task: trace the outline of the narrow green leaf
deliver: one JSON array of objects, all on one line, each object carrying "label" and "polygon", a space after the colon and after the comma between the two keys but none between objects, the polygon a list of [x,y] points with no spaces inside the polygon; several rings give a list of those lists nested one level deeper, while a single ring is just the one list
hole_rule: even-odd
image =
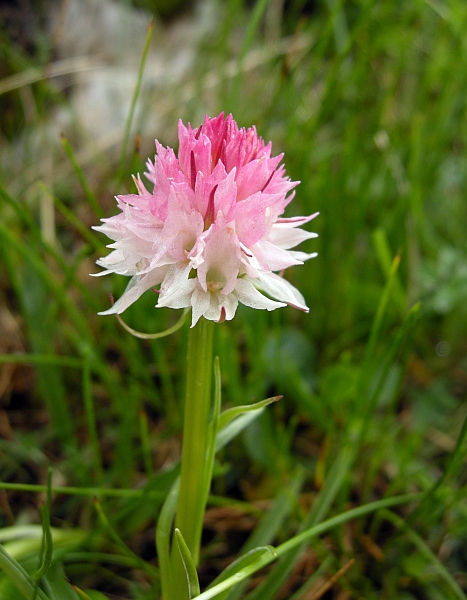
[{"label": "narrow green leaf", "polygon": [[173,522],[177,504],[180,482],[179,476],[174,483],[163,505],[157,522],[156,531],[156,546],[159,564],[161,580],[162,597],[165,598],[171,589],[171,562],[170,557],[171,553],[170,542]]},{"label": "narrow green leaf", "polygon": [[75,586],[73,586],[73,587],[80,598],[82,598],[85,600],[91,600],[99,598],[107,598],[102,595],[98,596],[96,596],[92,595],[92,596],[82,590],[81,590]]},{"label": "narrow green leaf", "polygon": [[145,470],[149,479],[154,475],[151,453],[150,444],[149,426],[146,412],[142,409],[139,414],[139,427],[141,444],[141,448]]},{"label": "narrow green leaf", "polygon": [[63,133],[61,136],[61,141],[64,149],[69,159],[78,180],[83,190],[86,199],[89,205],[98,219],[102,218],[104,215],[103,211],[83,172],[67,139]]},{"label": "narrow green leaf", "polygon": [[87,347],[82,354],[84,355],[83,362],[82,380],[83,390],[83,396],[88,434],[92,450],[95,473],[96,478],[98,483],[101,483],[103,478],[103,471],[101,454],[93,399],[92,395],[91,378],[91,354]]},{"label": "narrow green leaf", "polygon": [[365,352],[364,365],[367,365],[374,355],[375,346],[380,334],[384,315],[390,298],[391,296],[393,287],[396,281],[396,277],[400,261],[400,255],[396,255],[393,260],[391,266],[383,292],[380,299],[375,317],[373,322],[369,340]]},{"label": "narrow green leaf", "polygon": [[261,415],[264,410],[264,407],[242,414],[232,421],[225,427],[219,431],[216,440],[216,452],[225,446],[257,418]]},{"label": "narrow green leaf", "polygon": [[186,572],[188,589],[188,596],[190,600],[200,594],[200,589],[197,572],[191,554],[179,529],[175,528],[175,535],[176,539],[182,562]]},{"label": "narrow green leaf", "polygon": [[204,494],[203,499],[204,505],[206,504],[210,489],[216,449],[216,439],[219,428],[221,405],[221,377],[219,357],[216,356],[214,360],[214,396],[213,415],[211,423],[209,424],[208,433],[206,459],[205,467],[203,475],[204,479]]},{"label": "narrow green leaf", "polygon": [[51,565],[53,550],[53,543],[50,520],[51,502],[51,486],[53,469],[49,468],[48,471],[46,504],[40,507],[40,512],[43,530],[42,553],[42,563],[39,569],[35,575],[33,580],[38,581],[46,575]]},{"label": "narrow green leaf", "polygon": [[[162,499],[166,497],[166,493],[161,491],[153,490],[148,490],[144,488],[138,489],[129,489],[119,488],[115,489],[109,488],[91,487],[59,486],[55,486],[51,489],[54,493],[70,495],[83,496],[118,497],[124,498],[144,496],[150,498]],[[47,491],[47,487],[43,485],[0,482],[0,489],[21,491],[39,493]]]},{"label": "narrow green leaf", "polygon": [[78,358],[70,356],[60,356],[52,354],[15,353],[13,354],[0,355],[0,364],[8,363],[23,364],[44,364],[76,368],[82,368],[83,364],[82,360]]},{"label": "narrow green leaf", "polygon": [[[378,228],[372,232],[372,239],[382,271],[388,280],[391,275],[391,266],[392,262],[391,253],[385,232],[382,228]],[[405,315],[407,308],[407,301],[406,294],[400,282],[398,275],[396,275],[393,288],[393,296],[403,317]]]},{"label": "narrow green leaf", "polygon": [[326,0],[331,13],[331,19],[333,23],[334,41],[335,39],[336,49],[338,54],[343,54],[348,47],[350,42],[348,27],[345,12],[343,7],[343,3],[336,0]]},{"label": "narrow green leaf", "polygon": [[266,407],[268,405],[281,399],[283,396],[274,396],[250,405],[244,405],[230,408],[225,411],[220,415],[219,424],[219,429],[223,429],[235,418],[245,413]]},{"label": "narrow green leaf", "polygon": [[50,600],[41,589],[36,589],[36,584],[19,563],[0,545],[0,568],[22,593],[27,600],[32,600],[35,598],[38,600]]},{"label": "narrow green leaf", "polygon": [[449,572],[436,555],[431,550],[426,543],[412,528],[407,525],[406,521],[391,511],[386,509],[382,512],[382,516],[392,523],[398,528],[402,530],[419,551],[431,565],[433,568],[449,587],[455,598],[459,600],[466,600],[467,597]]},{"label": "narrow green leaf", "polygon": [[[311,509],[300,528],[302,532],[317,525],[325,516],[329,510],[346,478],[350,468],[354,461],[358,447],[355,443],[350,442],[343,446],[331,467],[326,477],[325,484],[318,495]],[[285,581],[292,570],[304,548],[304,544],[293,546],[290,552],[284,554],[262,583],[258,586],[247,596],[248,600],[262,600],[262,598],[273,598]]]},{"label": "narrow green leaf", "polygon": [[20,203],[8,193],[8,191],[0,184],[0,198],[12,208],[19,220],[26,228],[36,239],[41,240],[42,236],[39,228],[28,210],[25,208],[24,203]]},{"label": "narrow green leaf", "polygon": [[[411,339],[414,330],[419,318],[420,306],[418,302],[409,310],[403,323],[394,340],[386,354],[379,379],[372,393],[363,398],[363,419],[359,436],[358,446],[361,447],[363,444],[372,419],[377,402],[392,366],[396,360],[403,352],[408,343]],[[363,386],[362,389],[362,396],[363,394]]]},{"label": "narrow green leaf", "polygon": [[[5,549],[11,557],[20,562],[27,561],[36,561],[41,549],[43,537],[43,531],[41,525],[31,525],[23,526],[15,525],[17,526],[7,527],[0,529],[0,541],[5,543]],[[88,535],[84,530],[76,529],[63,529],[51,528],[53,541],[54,551],[66,551],[73,550],[81,544]]]},{"label": "narrow green leaf", "polygon": [[242,81],[242,77],[244,68],[244,64],[247,53],[254,40],[263,15],[269,3],[269,0],[257,0],[253,12],[247,22],[247,25],[244,37],[238,58],[237,70],[233,85],[233,91],[231,95],[232,110],[237,110],[238,103]]},{"label": "narrow green leaf", "polygon": [[[267,405],[279,400],[283,396],[275,396],[261,401],[251,405],[246,405],[232,408],[225,411],[220,415],[219,422],[218,431],[216,442],[216,452],[222,448],[240,433],[257,418],[261,415],[264,409]],[[210,423],[210,428],[212,428],[212,423]]]},{"label": "narrow green leaf", "polygon": [[[363,505],[340,514],[308,529],[275,548],[277,557],[283,556],[291,550],[301,546],[305,542],[307,542],[323,533],[343,524],[353,519],[365,516],[383,508],[387,508],[419,500],[422,494],[409,494],[405,495],[388,498]],[[197,600],[209,600],[213,598],[218,598],[220,593],[234,586],[240,581],[249,577],[273,561],[275,557],[268,553],[264,553],[252,563],[239,572],[200,594]],[[271,596],[262,596],[262,599],[271,598]]]},{"label": "narrow green leaf", "polygon": [[79,233],[88,243],[92,249],[104,254],[106,251],[106,246],[100,242],[96,235],[76,216],[74,212],[67,207],[42,181],[38,181],[38,186],[42,193],[49,197],[57,208],[65,218]]},{"label": "narrow green leaf", "polygon": [[117,186],[121,183],[125,161],[126,151],[137,101],[141,88],[144,70],[153,31],[154,21],[151,19],[147,33],[144,47],[138,71],[136,84],[125,126],[121,151],[117,172]]},{"label": "narrow green leaf", "polygon": [[[118,398],[120,393],[116,388],[115,381],[111,372],[106,366],[105,361],[100,357],[98,348],[90,343],[95,339],[89,328],[89,322],[84,316],[83,312],[79,309],[69,293],[68,288],[63,286],[57,281],[52,272],[33,248],[20,240],[0,221],[0,241],[5,240],[5,247],[16,252],[24,259],[43,282],[49,294],[66,313],[76,329],[75,345],[80,352],[84,341],[88,341],[89,347],[93,347],[92,367],[94,372],[99,374],[114,398]],[[10,272],[10,277],[14,283],[17,276],[14,264],[8,265],[8,253],[4,252],[3,256]],[[16,285],[18,297],[22,300],[23,293],[20,282]],[[33,354],[49,354],[49,352],[41,351]],[[59,431],[63,431],[63,427],[59,427]],[[3,249],[0,243],[0,251]],[[70,440],[66,439],[67,445]],[[0,186],[0,196],[2,190]]]},{"label": "narrow green leaf", "polygon": [[[230,577],[233,577],[244,569],[263,557],[263,555],[270,554],[274,559],[276,555],[275,547],[269,545],[256,548],[249,551],[237,559],[226,568],[212,583],[210,587],[216,586]],[[219,600],[226,600],[229,590],[227,589],[216,597]]]},{"label": "narrow green leaf", "polygon": [[467,437],[467,415],[466,415],[457,439],[455,447],[452,452],[443,473],[425,493],[424,497],[415,511],[410,516],[406,522],[411,525],[427,511],[430,509],[430,501],[436,500],[436,496],[437,492],[452,473],[457,472],[465,460],[465,453],[464,444]]},{"label": "narrow green leaf", "polygon": [[8,246],[18,252],[18,254],[28,262],[33,270],[43,282],[52,296],[63,308],[67,313],[81,335],[85,339],[92,339],[89,329],[89,324],[83,314],[71,300],[68,290],[64,290],[56,280],[48,267],[37,254],[33,248],[19,240],[15,236],[4,223],[0,223],[0,234]]},{"label": "narrow green leaf", "polygon": [[100,592],[96,590],[88,590],[84,591],[77,589],[79,588],[74,587],[78,594],[87,600],[108,600],[108,596],[106,596]]},{"label": "narrow green leaf", "polygon": [[[31,246],[19,239],[6,227],[0,222],[0,237],[8,236],[9,239],[4,247],[9,249],[3,253],[3,260],[21,306],[28,332],[30,346],[33,352],[40,354],[52,354],[54,350],[52,327],[59,296],[59,292],[51,298],[48,296],[49,289],[42,274],[46,274],[49,280],[53,280],[53,275],[37,254],[37,247],[35,243]],[[38,365],[37,370],[39,388],[44,399],[57,435],[65,447],[77,448],[77,440],[74,421],[72,417],[70,408],[61,371],[52,365]],[[16,246],[27,260],[21,269],[17,268],[18,263],[9,251]],[[55,287],[59,287],[54,281]],[[60,290],[64,296],[64,290]]]},{"label": "narrow green leaf", "polygon": [[69,583],[62,563],[58,561],[54,561],[43,582],[44,586],[52,600],[79,600],[77,589]]},{"label": "narrow green leaf", "polygon": [[19,202],[10,196],[0,183],[0,197],[15,211],[16,215],[25,228],[32,240],[36,241],[39,247],[43,248],[47,254],[53,258],[62,271],[66,276],[68,281],[72,281],[81,292],[86,299],[91,300],[92,296],[87,288],[77,276],[75,267],[66,259],[62,255],[55,246],[48,243],[42,236],[42,232],[27,209],[25,203]]},{"label": "narrow green leaf", "polygon": [[308,597],[304,595],[317,581],[320,577],[325,575],[326,571],[330,568],[335,557],[330,553],[323,561],[319,567],[305,582],[293,595],[289,600],[304,600]]},{"label": "narrow green leaf", "polygon": [[124,554],[136,560],[140,568],[145,572],[154,580],[159,580],[159,570],[140,557],[127,546],[112,526],[107,518],[99,501],[95,497],[94,501],[94,505],[98,514],[101,523],[104,529],[119,547]]},{"label": "narrow green leaf", "polygon": [[[256,547],[261,547],[271,544],[293,508],[297,504],[299,494],[305,480],[306,472],[300,465],[295,470],[293,474],[289,485],[283,489],[276,498],[267,513],[263,516],[242,548],[241,553],[250,551]],[[239,600],[245,588],[246,582],[242,582],[229,593],[228,600]]]},{"label": "narrow green leaf", "polygon": [[25,600],[25,596],[19,590],[10,578],[6,576],[0,572],[0,600]]}]

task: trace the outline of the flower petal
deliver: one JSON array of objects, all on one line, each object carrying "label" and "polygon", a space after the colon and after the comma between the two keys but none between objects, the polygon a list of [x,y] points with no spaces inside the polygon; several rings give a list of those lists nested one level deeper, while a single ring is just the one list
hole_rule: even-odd
[{"label": "flower petal", "polygon": [[209,308],[211,303],[211,294],[203,290],[198,286],[196,286],[191,297],[192,313],[192,327],[196,324],[200,317],[204,315]]},{"label": "flower petal", "polygon": [[296,308],[305,312],[309,312],[304,299],[300,292],[286,280],[275,274],[271,273],[269,274],[261,274],[259,278],[259,284],[262,290],[271,296]]},{"label": "flower petal", "polygon": [[233,293],[238,299],[241,302],[247,306],[257,309],[265,309],[269,311],[276,310],[274,309],[286,306],[286,304],[282,302],[276,302],[261,294],[254,286],[251,282],[245,279],[239,279]]},{"label": "flower petal", "polygon": [[124,293],[121,297],[109,310],[97,313],[101,315],[120,314],[140,297],[147,290],[161,283],[167,270],[166,268],[160,268],[153,271],[142,276],[134,276],[130,281]]}]

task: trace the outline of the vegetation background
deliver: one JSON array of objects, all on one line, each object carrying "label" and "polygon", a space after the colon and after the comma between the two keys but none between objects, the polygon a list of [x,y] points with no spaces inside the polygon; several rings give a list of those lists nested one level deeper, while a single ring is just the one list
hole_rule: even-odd
[{"label": "vegetation background", "polygon": [[[223,406],[246,404],[278,393],[284,396],[219,454],[205,526],[200,579],[204,588],[243,548],[284,541],[302,529],[371,501],[419,491],[420,499],[337,526],[229,595],[228,599],[445,599],[467,597],[466,415],[467,367],[467,118],[467,4],[462,0],[306,0],[209,1],[162,8],[151,2],[87,2],[86,15],[72,2],[24,2],[2,3],[0,42],[0,334],[0,541],[13,559],[33,575],[44,562],[45,491],[50,471],[53,490],[49,504],[54,548],[50,569],[40,572],[45,597],[63,600],[85,597],[94,598],[157,599],[158,577],[154,541],[155,518],[174,479],[179,455],[186,328],[163,340],[141,341],[124,331],[115,318],[96,316],[128,283],[123,277],[90,278],[107,241],[89,228],[116,211],[113,195],[132,191],[131,173],[143,172],[155,137],[165,145],[176,145],[177,118],[199,125],[205,114],[232,113],[241,126],[253,125],[284,159],[289,177],[302,181],[288,215],[321,212],[311,226],[321,237],[305,244],[320,256],[286,274],[308,299],[309,316],[288,308],[269,314],[242,307],[233,322],[219,325],[215,345],[221,363]],[[161,331],[177,321],[176,311],[154,310],[155,297],[149,292],[123,315],[130,327],[147,332]],[[25,598],[5,574],[0,574],[0,599]],[[157,14],[145,64],[145,42],[151,10]],[[88,19],[83,30],[73,29],[83,15]]]}]

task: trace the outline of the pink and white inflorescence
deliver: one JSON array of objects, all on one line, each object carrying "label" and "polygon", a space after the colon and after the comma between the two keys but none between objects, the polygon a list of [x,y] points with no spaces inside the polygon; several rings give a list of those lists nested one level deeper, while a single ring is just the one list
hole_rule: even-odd
[{"label": "pink and white inflorescence", "polygon": [[134,178],[138,193],[116,197],[120,214],[103,220],[103,224],[95,228],[115,241],[107,247],[114,250],[96,263],[106,270],[98,275],[116,273],[132,277],[122,297],[108,310],[99,314],[120,314],[147,290],[160,286],[157,307],[192,308],[192,327],[202,316],[214,321],[231,320],[234,316],[239,302],[253,308],[271,310],[288,305],[304,311],[308,309],[300,292],[277,273],[317,255],[289,250],[303,241],[317,235],[298,228],[317,216],[284,218],[280,217],[295,194],[290,192],[299,183],[290,181],[280,163],[284,155],[271,157],[271,142],[266,145],[254,127],[239,129],[231,115],[225,117],[222,112],[217,118],[207,118],[199,128],[194,129],[179,122],[179,147],[178,158],[171,148],[165,148],[156,141],[157,152],[154,162],[148,161],[146,177],[153,185],[153,191],[147,191],[140,177]]}]

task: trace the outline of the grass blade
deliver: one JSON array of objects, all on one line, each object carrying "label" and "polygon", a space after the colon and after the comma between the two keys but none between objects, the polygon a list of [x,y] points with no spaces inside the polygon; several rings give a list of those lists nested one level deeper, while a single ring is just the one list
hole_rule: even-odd
[{"label": "grass blade", "polygon": [[166,597],[172,588],[171,577],[171,552],[170,543],[173,524],[177,504],[180,482],[180,478],[178,478],[172,487],[164,503],[157,522],[156,531],[156,545],[161,579],[162,597]]},{"label": "grass blade", "polygon": [[407,535],[411,542],[415,545],[418,550],[427,560],[440,577],[445,581],[452,593],[454,598],[461,600],[466,600],[467,596],[465,594],[446,568],[418,534],[411,528],[407,525],[406,521],[391,511],[383,510],[381,516],[391,522],[399,529]]},{"label": "grass blade", "polygon": [[[347,445],[343,447],[328,473],[324,485],[300,529],[303,531],[317,525],[324,517],[330,508],[348,474],[351,466],[354,462],[359,447],[350,441]],[[251,593],[247,596],[247,600],[260,600],[267,597],[273,598],[292,570],[304,548],[305,542],[301,545],[294,545],[289,553],[282,553],[280,560],[264,581]]]},{"label": "grass blade", "polygon": [[83,190],[85,197],[95,216],[100,220],[104,215],[103,211],[83,172],[67,139],[64,134],[61,134],[61,141],[64,149],[69,159],[78,180]]},{"label": "grass blade", "polygon": [[99,501],[95,497],[94,501],[94,505],[98,514],[101,523],[104,529],[114,541],[124,554],[138,562],[139,568],[145,572],[151,579],[155,581],[159,580],[159,570],[154,567],[141,558],[130,549],[123,541],[112,526],[104,512]]},{"label": "grass blade", "polygon": [[231,95],[232,109],[234,111],[238,109],[238,103],[242,81],[244,62],[248,51],[254,40],[263,15],[269,3],[269,0],[257,0],[253,13],[249,19],[248,24],[238,58],[237,70],[235,78],[233,82],[233,91]]},{"label": "grass blade", "polygon": [[138,71],[136,84],[132,99],[128,116],[125,125],[122,145],[117,172],[117,188],[121,183],[123,178],[126,154],[131,127],[137,101],[141,88],[145,64],[149,49],[153,30],[154,22],[155,21],[151,20],[148,29],[141,59]]},{"label": "grass blade", "polygon": [[21,592],[27,600],[49,600],[43,591],[39,589],[36,589],[36,584],[19,563],[8,554],[1,544],[0,546],[0,567],[11,581],[12,581]]},{"label": "grass blade", "polygon": [[[353,519],[362,517],[382,509],[412,502],[420,499],[420,494],[409,494],[405,495],[384,499],[360,506],[340,514],[308,529],[275,548],[277,557],[287,554],[289,551],[298,547],[323,533],[343,524]],[[246,567],[241,571],[217,585],[202,593],[197,600],[209,600],[212,598],[217,598],[220,593],[252,575],[274,560],[273,556],[269,554],[264,554],[254,563]]]},{"label": "grass blade", "polygon": [[279,400],[282,399],[282,396],[274,396],[250,405],[244,405],[236,407],[233,407],[225,411],[220,415],[219,422],[219,429],[224,429],[232,420],[241,415],[249,412],[264,408],[270,404]]},{"label": "grass blade", "polygon": [[[252,533],[243,547],[241,553],[250,551],[255,548],[271,544],[294,506],[297,504],[300,491],[304,483],[306,474],[304,468],[298,467],[292,477],[289,486],[282,490],[274,501],[273,505],[264,517],[260,521]],[[246,582],[242,582],[229,592],[228,600],[238,600],[242,595]]]},{"label": "grass blade", "polygon": [[213,415],[212,420],[209,426],[207,445],[206,460],[204,474],[204,492],[203,501],[205,507],[207,500],[211,486],[212,476],[216,450],[216,441],[220,418],[221,404],[221,376],[219,358],[216,356],[214,360],[214,392]]},{"label": "grass blade", "polygon": [[200,589],[198,577],[195,565],[188,547],[179,529],[175,528],[175,536],[182,562],[186,572],[188,589],[188,598],[190,600],[200,594]]},{"label": "grass blade", "polygon": [[91,383],[91,367],[90,362],[91,358],[89,350],[84,350],[82,379],[84,404],[88,434],[92,450],[95,474],[97,482],[102,483],[103,477],[103,468],[96,419]]},{"label": "grass blade", "polygon": [[[261,546],[253,549],[247,552],[230,564],[214,581],[211,585],[213,587],[221,583],[230,577],[234,577],[237,573],[241,572],[244,568],[261,559],[264,555],[271,554],[274,558],[276,555],[275,549],[271,546]],[[230,590],[226,590],[217,596],[217,600],[225,600]]]},{"label": "grass blade", "polygon": [[41,506],[40,510],[43,530],[42,555],[43,553],[42,564],[33,579],[37,582],[46,575],[51,565],[53,549],[53,543],[50,520],[51,502],[51,492],[52,470],[50,467],[48,471],[47,490],[47,496],[45,505]]}]

